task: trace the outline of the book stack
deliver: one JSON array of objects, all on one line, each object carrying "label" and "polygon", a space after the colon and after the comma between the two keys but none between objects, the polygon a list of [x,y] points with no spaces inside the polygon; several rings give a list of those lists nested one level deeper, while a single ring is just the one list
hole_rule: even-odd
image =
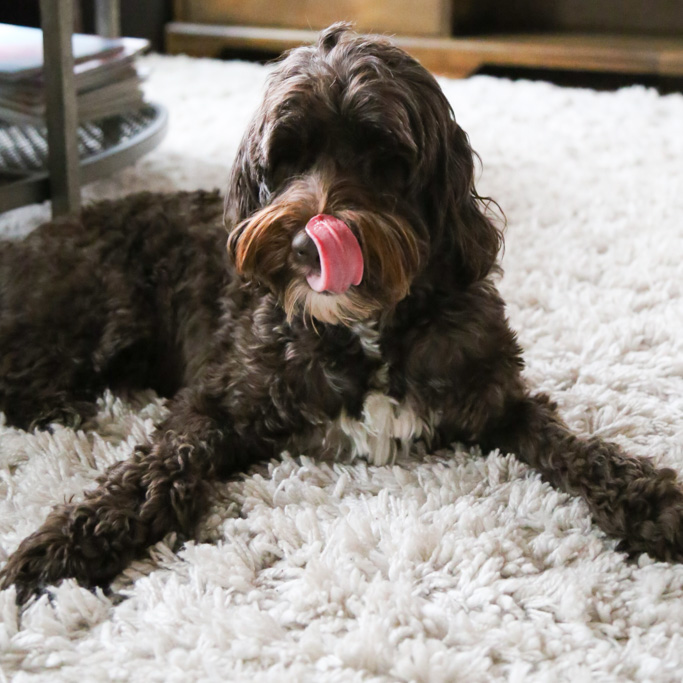
[{"label": "book stack", "polygon": [[[74,62],[74,76],[79,120],[84,121],[99,119],[129,111],[143,105],[143,97],[141,87],[142,77],[135,65],[135,57],[149,47],[148,40],[135,38],[105,38],[93,35],[73,34],[72,39]],[[42,30],[12,25],[0,24],[0,119],[11,123],[45,125],[46,110],[43,66]]]}]

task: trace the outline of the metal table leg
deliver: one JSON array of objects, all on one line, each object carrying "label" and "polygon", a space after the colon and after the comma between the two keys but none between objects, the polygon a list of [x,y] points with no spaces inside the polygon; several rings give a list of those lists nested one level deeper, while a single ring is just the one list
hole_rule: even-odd
[{"label": "metal table leg", "polygon": [[73,25],[73,11],[72,0],[40,0],[41,22],[43,33],[44,61],[49,156],[48,160],[53,216],[77,213],[80,207],[80,175],[77,140],[77,110],[74,77],[74,64],[71,40]]},{"label": "metal table leg", "polygon": [[95,30],[98,35],[108,38],[116,38],[120,36],[120,4],[119,0],[95,0]]}]

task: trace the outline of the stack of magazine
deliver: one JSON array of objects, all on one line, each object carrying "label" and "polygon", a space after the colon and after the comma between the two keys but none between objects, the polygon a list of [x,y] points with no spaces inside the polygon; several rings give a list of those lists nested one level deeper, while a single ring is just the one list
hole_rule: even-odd
[{"label": "stack of magazine", "polygon": [[[78,118],[82,121],[98,119],[139,108],[143,102],[141,86],[142,77],[135,65],[135,57],[149,47],[148,40],[135,38],[118,38],[110,39],[93,35],[73,34],[72,39],[74,62],[74,76],[77,100]],[[14,123],[44,125],[46,113],[43,60],[42,32],[38,29],[12,25],[0,24],[0,119]]]}]

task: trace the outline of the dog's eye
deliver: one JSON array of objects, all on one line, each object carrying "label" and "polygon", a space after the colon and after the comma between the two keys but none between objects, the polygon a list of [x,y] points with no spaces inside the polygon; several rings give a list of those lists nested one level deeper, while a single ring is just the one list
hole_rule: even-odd
[{"label": "dog's eye", "polygon": [[310,165],[307,157],[292,153],[279,156],[272,160],[270,166],[270,179],[274,187],[278,187],[286,181],[294,176],[304,173]]},{"label": "dog's eye", "polygon": [[407,184],[409,174],[409,170],[405,160],[395,155],[387,154],[371,160],[369,164],[368,173],[372,181],[380,183],[384,185],[399,186]]},{"label": "dog's eye", "polygon": [[277,185],[281,184],[285,179],[294,175],[294,161],[290,159],[281,159],[283,160],[278,160],[271,165],[271,180]]}]

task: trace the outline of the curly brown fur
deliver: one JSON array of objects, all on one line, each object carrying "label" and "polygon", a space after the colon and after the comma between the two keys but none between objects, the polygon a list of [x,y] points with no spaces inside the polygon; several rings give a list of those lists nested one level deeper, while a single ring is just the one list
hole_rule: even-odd
[{"label": "curly brown fur", "polygon": [[[151,387],[170,398],[170,416],[128,461],[115,465],[82,501],[55,508],[40,529],[22,543],[3,568],[2,586],[17,585],[19,601],[68,576],[87,586],[105,585],[134,557],[171,530],[188,535],[205,505],[204,485],[215,477],[234,475],[260,459],[275,457],[285,449],[325,457],[363,456],[382,465],[419,438],[434,448],[457,440],[516,453],[555,486],[585,498],[599,527],[622,540],[623,549],[667,560],[683,559],[683,494],[670,470],[656,470],[648,460],[625,455],[616,445],[571,434],[546,396],[530,394],[521,376],[522,356],[492,279],[502,238],[473,185],[473,152],[436,80],[411,58],[383,39],[363,37],[338,24],[323,33],[317,45],[292,51],[273,73],[263,102],[243,140],[232,173],[225,209],[229,235],[227,251],[221,221],[223,210],[217,193],[141,194],[87,208],[78,220],[47,223],[21,242],[0,245],[0,404],[10,422],[25,427],[88,414],[100,390]],[[366,270],[361,283],[342,294],[313,292],[293,246],[304,225],[319,212],[342,218],[359,242]]]}]

